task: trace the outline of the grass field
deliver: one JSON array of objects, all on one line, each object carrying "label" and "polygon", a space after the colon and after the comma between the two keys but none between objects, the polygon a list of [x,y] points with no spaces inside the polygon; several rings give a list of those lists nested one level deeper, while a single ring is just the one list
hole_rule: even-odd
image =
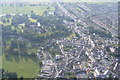
[{"label": "grass field", "polygon": [[9,6],[2,6],[1,8],[0,6],[0,10],[2,10],[2,13],[0,13],[1,14],[29,14],[30,15],[32,10],[33,12],[34,10],[35,14],[40,15],[42,15],[44,11],[54,11],[55,8],[54,7],[50,7],[50,9],[46,9],[49,7],[47,6],[23,6],[19,7]]},{"label": "grass field", "polygon": [[4,2],[9,2],[12,1],[10,2],[14,1],[25,2],[50,2],[50,0],[1,0]]},{"label": "grass field", "polygon": [[39,64],[35,62],[33,62],[33,61],[29,59],[26,61],[27,60],[22,60],[18,62],[14,60],[14,59],[13,57],[13,61],[8,61],[4,55],[2,58],[2,65],[3,69],[4,69],[10,72],[16,72],[18,75],[18,77],[24,76],[22,77],[27,78],[32,78],[37,76],[39,71]]},{"label": "grass field", "polygon": [[[115,2],[120,0],[20,0],[18,1],[20,2],[47,2],[56,1],[69,2]],[[13,1],[17,1],[19,0],[3,0],[5,2]]]},{"label": "grass field", "polygon": [[2,57],[0,55],[0,70],[2,67]]},{"label": "grass field", "polygon": [[29,18],[30,22],[36,22],[38,21],[32,18]]}]

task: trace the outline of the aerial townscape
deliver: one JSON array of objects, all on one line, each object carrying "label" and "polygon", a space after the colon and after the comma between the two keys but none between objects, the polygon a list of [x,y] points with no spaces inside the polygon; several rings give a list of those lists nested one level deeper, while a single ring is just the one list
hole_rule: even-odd
[{"label": "aerial townscape", "polygon": [[64,79],[74,78],[78,79],[85,78],[93,79],[94,78],[104,78],[102,79],[114,78],[118,79],[120,75],[119,63],[120,61],[119,47],[119,43],[120,35],[118,35],[118,22],[119,24],[118,17],[118,2],[64,2],[60,1],[49,0],[45,2],[23,2],[18,1],[16,2],[13,0],[13,2],[8,1],[4,2],[4,1],[0,3],[0,27],[1,35],[0,39],[2,39],[1,48],[2,55],[0,55],[0,59],[2,60],[2,67],[0,67],[0,73],[2,70],[2,76],[4,79],[13,78],[32,78],[36,79],[43,78],[66,78]]}]

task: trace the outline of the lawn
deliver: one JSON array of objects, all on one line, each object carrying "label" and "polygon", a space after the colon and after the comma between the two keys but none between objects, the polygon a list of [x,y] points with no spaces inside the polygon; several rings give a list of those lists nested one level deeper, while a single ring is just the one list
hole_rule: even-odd
[{"label": "lawn", "polygon": [[32,18],[29,18],[30,22],[37,22],[37,20]]},{"label": "lawn", "polygon": [[38,49],[36,48],[30,48],[27,50],[28,54],[30,54],[37,53]]},{"label": "lawn", "polygon": [[2,67],[2,57],[0,55],[0,70]]},{"label": "lawn", "polygon": [[39,72],[39,64],[35,62],[31,61],[33,60],[28,59],[27,61],[25,60],[21,60],[18,62],[14,60],[16,59],[12,58],[13,60],[12,61],[8,61],[4,55],[2,58],[3,62],[2,60],[2,65],[3,69],[4,69],[10,72],[16,72],[18,75],[18,77],[24,76],[22,77],[27,78],[32,78],[37,76]]},{"label": "lawn", "polygon": [[[48,6],[23,6],[19,7],[9,6],[2,6],[1,8],[0,6],[0,10],[2,10],[2,14],[29,14],[30,15],[32,10],[33,12],[34,10],[35,14],[40,15],[42,15],[44,11],[48,11],[47,7],[48,9]],[[55,8],[54,7],[50,7],[49,11],[54,11]],[[1,13],[0,12],[0,14],[1,14]]]},{"label": "lawn", "polygon": [[[20,0],[18,1],[21,2],[50,2],[50,0]],[[10,2],[15,1],[15,2],[19,0],[3,0],[1,1],[5,2],[9,2],[12,1]]]}]

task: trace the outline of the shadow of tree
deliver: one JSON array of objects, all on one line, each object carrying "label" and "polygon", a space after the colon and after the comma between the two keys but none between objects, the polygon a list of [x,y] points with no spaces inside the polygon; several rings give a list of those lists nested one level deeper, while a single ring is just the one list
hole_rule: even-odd
[{"label": "shadow of tree", "polygon": [[5,55],[6,59],[6,60],[14,62],[13,61],[12,55]]},{"label": "shadow of tree", "polygon": [[20,58],[19,55],[12,55],[14,59],[16,62],[20,62]]},{"label": "shadow of tree", "polygon": [[26,56],[22,56],[21,58],[25,60],[27,63],[29,58]]},{"label": "shadow of tree", "polygon": [[12,63],[14,59],[16,62],[24,61],[24,59],[27,63],[29,59],[33,61],[33,62],[37,62],[38,61],[37,57],[33,57],[28,55],[22,55],[14,54],[10,54],[6,56],[6,60],[8,61],[12,61]]},{"label": "shadow of tree", "polygon": [[28,58],[30,59],[34,62],[38,62],[38,60],[36,58],[32,57]]}]

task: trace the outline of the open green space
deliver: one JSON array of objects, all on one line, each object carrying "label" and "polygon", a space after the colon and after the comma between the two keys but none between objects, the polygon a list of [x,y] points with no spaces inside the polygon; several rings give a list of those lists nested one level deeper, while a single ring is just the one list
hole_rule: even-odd
[{"label": "open green space", "polygon": [[21,59],[20,61],[16,61],[13,57],[11,57],[12,59],[11,60],[7,60],[7,59],[4,55],[2,58],[3,62],[2,60],[2,65],[3,69],[5,69],[7,71],[12,72],[16,72],[18,75],[18,77],[24,76],[22,77],[27,78],[32,78],[37,76],[39,71],[39,64],[36,62],[34,62],[30,59],[24,60],[26,59]]},{"label": "open green space", "polygon": [[30,22],[37,22],[37,20],[32,18],[29,18]]},{"label": "open green space", "polygon": [[33,12],[37,15],[42,15],[44,11],[54,11],[55,8],[54,7],[50,7],[48,10],[48,6],[23,6],[19,7],[13,6],[2,6],[1,5],[0,10],[2,10],[2,13],[0,13],[1,14],[29,14],[30,15],[32,10],[33,11],[35,11]]},{"label": "open green space", "polygon": [[2,57],[0,55],[0,70],[2,67]]}]

